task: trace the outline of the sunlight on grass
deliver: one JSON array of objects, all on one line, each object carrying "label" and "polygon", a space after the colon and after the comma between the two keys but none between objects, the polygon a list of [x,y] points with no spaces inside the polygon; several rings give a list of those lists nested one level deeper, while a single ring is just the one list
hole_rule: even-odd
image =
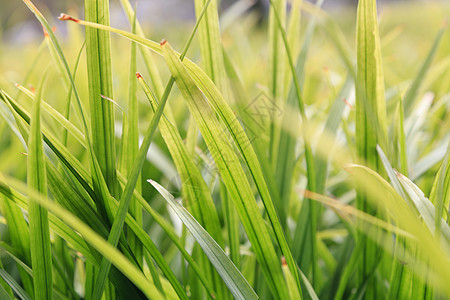
[{"label": "sunlight on grass", "polygon": [[[139,17],[141,2],[119,1],[129,26],[111,27],[110,10],[119,9],[105,0],[84,2],[84,20],[76,16],[76,9],[56,19],[29,0],[22,1],[43,27],[42,43],[0,44],[0,127],[2,131],[0,173],[0,299],[442,299],[450,298],[450,233],[449,218],[450,188],[450,105],[450,37],[445,17],[450,15],[450,6],[444,2],[383,4],[368,0],[337,10],[327,10],[327,1],[267,0],[267,18],[260,19],[251,1],[241,0],[223,10],[218,0],[191,0],[196,20],[156,29],[143,26]],[[160,42],[155,36],[179,37]]]}]

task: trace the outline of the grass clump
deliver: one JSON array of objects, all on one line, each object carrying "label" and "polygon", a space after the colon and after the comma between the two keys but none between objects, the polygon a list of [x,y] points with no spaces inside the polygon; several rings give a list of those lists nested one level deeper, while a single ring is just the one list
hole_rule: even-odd
[{"label": "grass clump", "polygon": [[[136,12],[140,9],[126,0],[119,1],[129,21],[129,29],[110,27],[109,2],[85,0],[85,20],[62,13],[58,20],[66,21],[70,34],[64,42],[54,33],[48,20],[30,0],[22,0],[44,28],[44,40],[22,64],[30,66],[17,85],[10,85],[7,72],[0,76],[0,125],[5,133],[0,145],[3,156],[13,158],[1,163],[0,211],[3,219],[0,267],[0,293],[2,299],[124,299],[211,299],[449,299],[450,262],[448,113],[450,52],[447,25],[428,24],[435,37],[419,44],[409,29],[418,25],[411,20],[396,24],[405,10],[434,22],[450,8],[442,3],[426,7],[387,6],[380,20],[375,0],[360,0],[356,10],[341,12],[354,17],[340,19],[322,9],[323,2],[271,0],[267,23],[261,25],[253,13],[244,13],[243,1],[219,15],[217,0],[194,0],[196,19],[190,30],[182,29],[185,45],[179,54],[166,39],[159,43],[147,38]],[[167,34],[179,29],[168,27]]]}]

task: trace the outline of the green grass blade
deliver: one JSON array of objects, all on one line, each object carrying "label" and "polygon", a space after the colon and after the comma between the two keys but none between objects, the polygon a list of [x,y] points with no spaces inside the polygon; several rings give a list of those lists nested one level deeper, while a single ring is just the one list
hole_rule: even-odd
[{"label": "green grass blade", "polygon": [[[31,260],[34,273],[33,279],[34,283],[34,297],[37,299],[52,299],[52,289],[53,285],[52,274],[51,245],[48,218],[48,213],[46,209],[31,201],[28,209],[29,215]],[[27,169],[28,173],[27,180],[29,188],[40,192],[46,195],[47,189],[44,151],[42,138],[41,125],[41,104],[45,77],[44,75],[37,90],[36,99],[33,104],[33,113],[30,126],[30,133],[28,143]]]},{"label": "green grass blade", "polygon": [[[436,176],[433,184],[430,196],[430,201],[435,205],[436,209],[435,216],[443,216],[444,220],[448,220],[447,213],[450,201],[450,181],[450,144],[447,149],[447,152]],[[440,226],[439,222],[437,222],[437,218],[435,218],[436,224],[435,222],[436,229],[438,234]]]},{"label": "green grass blade", "polygon": [[[285,64],[286,58],[284,55],[284,51],[280,31],[284,30],[286,25],[286,0],[276,0],[270,2],[269,19],[269,71],[271,75],[269,83],[272,100],[278,107],[284,107],[285,87],[285,81],[284,77],[285,73]],[[279,115],[273,114],[271,117],[272,121],[270,131],[270,159],[274,167],[276,161],[281,128],[281,120]]]},{"label": "green grass blade", "polygon": [[195,0],[195,9],[197,18],[202,16],[202,12],[205,6],[207,6],[206,12],[204,16],[204,21],[200,23],[199,30],[200,51],[202,59],[206,72],[209,76],[216,84],[223,94],[228,92],[228,86],[225,69],[222,46],[220,29],[219,27],[218,4],[219,1],[215,0]]},{"label": "green grass blade", "polygon": [[411,113],[414,102],[417,96],[419,90],[431,65],[431,64],[436,53],[441,40],[447,28],[444,25],[439,31],[434,40],[433,44],[430,49],[427,56],[423,62],[417,75],[414,79],[407,91],[403,99],[405,112],[409,115]]},{"label": "green grass blade", "polygon": [[[147,48],[140,46],[141,53],[146,67],[151,80],[151,84],[152,90],[154,90],[159,100],[162,96],[164,91],[164,86],[160,75],[152,57]],[[119,0],[125,12],[131,25],[133,23],[134,15],[134,10],[129,0]],[[144,33],[142,28],[137,19],[136,22],[136,32],[138,36],[144,37]]]},{"label": "green grass blade", "polygon": [[30,300],[33,298],[30,298],[28,294],[24,291],[20,285],[16,282],[12,276],[7,273],[4,269],[0,269],[0,276],[5,280],[18,296],[21,300]]},{"label": "green grass blade", "polygon": [[[377,18],[376,0],[364,0],[359,2],[357,14],[357,71],[356,94],[356,140],[358,155],[366,164],[377,171],[381,171],[382,167],[376,151],[377,143],[382,149],[386,149],[387,141],[386,108],[384,90],[384,84]],[[359,238],[362,253],[358,267],[358,275],[359,281],[358,286],[364,284],[363,279],[368,277],[375,268],[379,261],[377,253],[380,251],[376,244],[368,239],[363,233]],[[380,297],[378,288],[374,277],[368,282],[364,297],[368,299],[376,299]],[[374,208],[367,203],[364,193],[360,191],[357,197],[356,204],[357,208],[365,212],[375,213]]]},{"label": "green grass blade", "polygon": [[233,199],[245,229],[253,246],[266,277],[268,283],[275,297],[283,298],[287,297],[287,290],[281,270],[280,264],[269,237],[267,230],[263,224],[262,218],[254,202],[254,197],[251,191],[250,186],[235,154],[230,145],[225,141],[219,138],[225,128],[219,124],[215,118],[214,113],[206,101],[175,52],[171,48],[166,41],[162,45],[162,50],[170,70],[176,81],[179,88],[187,102],[189,108],[194,117],[216,163],[224,181]]},{"label": "green grass blade", "polygon": [[2,278],[2,283],[0,286],[0,297],[3,299],[7,300],[11,300],[15,299],[13,297],[12,290],[6,283]]},{"label": "green grass blade", "polygon": [[[366,167],[358,165],[350,165],[348,169],[353,178],[360,184],[365,183],[364,187],[368,196],[369,201],[378,205],[388,208],[394,217],[398,222],[397,226],[406,230],[415,237],[409,240],[416,245],[419,254],[413,256],[407,257],[405,262],[414,269],[416,275],[425,278],[434,278],[428,282],[439,287],[444,294],[449,294],[450,290],[442,280],[444,278],[449,278],[450,274],[443,274],[449,272],[447,268],[441,264],[445,261],[444,257],[448,257],[448,254],[435,238],[432,233],[420,220],[417,214],[393,188],[378,174],[372,170]],[[412,195],[417,194],[412,185],[406,181],[402,182],[403,187],[408,186]],[[401,182],[403,177],[399,177]]]},{"label": "green grass blade", "polygon": [[[137,90],[137,84],[135,76],[136,70],[136,43],[131,42],[130,57],[130,66],[128,84],[127,118],[123,120],[123,129],[121,159],[122,163],[120,169],[123,174],[129,175],[138,151],[139,149],[139,138],[138,115],[138,104],[136,92]],[[128,239],[130,246],[141,265],[143,256],[142,252],[142,248],[137,240],[137,237],[132,233],[128,233]],[[135,219],[137,223],[142,225],[142,208],[135,198],[131,200],[131,201],[129,210]],[[136,6],[132,23],[132,32],[136,34]],[[135,188],[138,192],[141,191],[141,186],[140,179],[139,177]]]},{"label": "green grass blade", "polygon": [[233,295],[237,299],[258,299],[258,297],[254,291],[236,267],[226,255],[220,247],[208,233],[189,213],[189,212],[176,202],[173,196],[159,184],[151,180],[149,181],[167,201],[172,209],[173,209],[199,243],[203,250],[217,270]]},{"label": "green grass blade", "polygon": [[[86,28],[86,48],[88,71],[89,93],[89,100],[91,116],[91,129],[94,152],[96,156],[104,178],[110,192],[115,197],[119,197],[118,185],[116,177],[116,158],[114,128],[114,111],[113,104],[108,101],[101,101],[101,94],[113,99],[111,60],[110,35],[109,33],[91,28]],[[109,1],[105,0],[85,0],[85,16],[87,20],[105,25],[109,25]]]}]

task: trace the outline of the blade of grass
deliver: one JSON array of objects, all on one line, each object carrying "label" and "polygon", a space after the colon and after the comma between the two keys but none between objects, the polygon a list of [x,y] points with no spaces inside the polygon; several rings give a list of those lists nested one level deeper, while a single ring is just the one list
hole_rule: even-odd
[{"label": "blade of grass", "polygon": [[[136,43],[131,42],[130,57],[130,66],[128,84],[128,94],[127,113],[128,117],[123,122],[123,130],[121,158],[122,163],[120,167],[123,174],[129,175],[138,151],[139,149],[138,106],[138,104],[136,92],[137,86],[135,75],[136,71]],[[130,233],[128,235],[128,239],[130,246],[141,265],[142,263],[142,248],[137,240],[137,237]],[[136,222],[142,226],[142,208],[135,198],[131,200],[129,210],[136,220]],[[135,6],[133,20],[131,28],[132,33],[136,33],[136,12],[137,6]],[[135,188],[139,193],[141,190],[141,181],[139,177]]]},{"label": "blade of grass", "polygon": [[414,102],[417,96],[419,90],[431,65],[431,64],[436,53],[441,40],[446,30],[448,25],[444,24],[436,36],[427,56],[423,62],[418,73],[411,84],[406,93],[403,100],[405,112],[406,112],[408,116],[410,112],[411,113]]},{"label": "blade of grass", "polygon": [[[34,272],[33,280],[34,284],[34,297],[37,299],[52,299],[52,289],[53,285],[52,272],[51,247],[50,235],[48,217],[48,211],[44,208],[33,202],[31,202],[28,209],[30,229],[30,239],[31,261]],[[29,188],[40,192],[46,196],[47,188],[44,151],[42,138],[41,125],[41,105],[44,83],[46,77],[45,74],[42,78],[37,91],[36,99],[33,104],[33,113],[30,126],[30,133],[28,143],[27,170],[27,180]]]},{"label": "blade of grass", "polygon": [[197,17],[202,17],[202,11],[206,5],[208,7],[204,16],[204,21],[200,23],[199,30],[199,38],[201,55],[206,72],[215,83],[221,91],[223,93],[228,93],[228,85],[226,75],[222,49],[221,36],[219,25],[218,6],[218,0],[195,0],[195,9]]},{"label": "blade of grass", "polygon": [[176,202],[173,196],[159,184],[152,180],[148,180],[166,200],[170,206],[177,214],[198,242],[226,284],[233,295],[237,299],[258,299],[258,297],[251,287],[236,267],[226,255],[220,247],[208,233],[189,213],[189,212]]},{"label": "blade of grass", "polygon": [[[269,85],[272,98],[276,106],[284,107],[285,87],[285,81],[284,77],[285,73],[285,59],[280,31],[284,30],[286,21],[286,0],[276,0],[274,1],[270,1],[269,18],[269,74],[271,74]],[[276,160],[278,156],[278,149],[281,127],[281,116],[272,112],[271,116],[270,139],[269,157],[275,170]]]},{"label": "blade of grass", "polygon": [[[112,103],[101,100],[101,95],[114,98],[113,93],[111,63],[110,33],[91,28],[86,28],[86,50],[89,90],[89,103],[91,115],[91,130],[94,152],[96,156],[104,178],[110,192],[113,196],[118,197],[119,195],[118,185],[116,177],[116,158],[114,128],[114,109]],[[105,0],[85,0],[85,15],[87,20],[109,26],[109,1]]]},{"label": "blade of grass", "polygon": [[14,291],[21,300],[30,300],[33,298],[30,298],[28,294],[23,290],[19,283],[16,282],[12,276],[7,273],[4,269],[0,269],[0,275],[8,284]]},{"label": "blade of grass", "polygon": [[[386,150],[387,138],[386,111],[384,89],[384,81],[377,18],[376,0],[363,0],[358,3],[357,20],[357,71],[356,94],[356,139],[358,155],[367,165],[378,171],[382,171],[381,164],[376,151],[377,144]],[[365,234],[360,234],[358,242],[361,246],[362,253],[358,267],[358,285],[363,285],[364,281],[376,267],[379,262],[377,254],[380,250],[376,243],[368,239]],[[378,288],[374,276],[367,284],[364,296],[368,299],[376,299],[380,297]],[[359,190],[356,201],[357,208],[363,211],[376,214],[374,208],[370,206],[363,192]]]}]

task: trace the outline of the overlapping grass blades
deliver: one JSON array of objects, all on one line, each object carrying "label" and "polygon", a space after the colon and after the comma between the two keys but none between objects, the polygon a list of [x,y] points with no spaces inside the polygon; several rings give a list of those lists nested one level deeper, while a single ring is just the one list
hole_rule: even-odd
[{"label": "overlapping grass blades", "polygon": [[203,95],[190,76],[185,67],[167,42],[162,43],[162,52],[179,88],[186,100],[189,108],[196,121],[202,135],[206,142],[237,209],[240,219],[255,250],[257,258],[262,267],[264,273],[268,284],[274,296],[281,298],[288,297],[287,290],[283,277],[279,260],[277,257],[268,233],[258,209],[254,201],[254,197],[248,182],[237,157],[230,145],[225,140],[212,138],[220,136],[224,132],[225,128],[217,122],[213,111],[209,105],[204,99]]},{"label": "overlapping grass blades", "polygon": [[[159,184],[151,180],[148,180],[168,202],[171,207],[177,214],[199,243],[214,266],[236,299],[259,299],[249,284],[216,242],[208,233],[189,213],[183,206],[176,202],[173,196]],[[294,294],[297,290],[297,295],[299,295],[294,281],[292,288]],[[299,299],[294,297],[293,299]]]}]

